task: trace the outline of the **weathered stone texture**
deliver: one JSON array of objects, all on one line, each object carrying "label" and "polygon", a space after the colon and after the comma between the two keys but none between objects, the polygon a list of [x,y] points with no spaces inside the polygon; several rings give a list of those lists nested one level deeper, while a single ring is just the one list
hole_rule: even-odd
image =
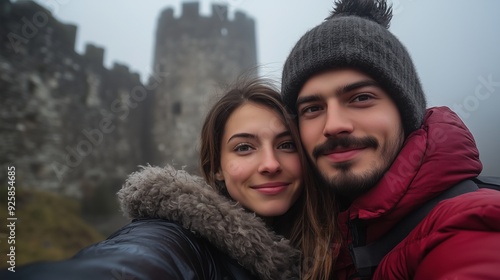
[{"label": "weathered stone texture", "polygon": [[142,151],[142,128],[144,108],[140,106],[132,107],[131,94],[135,88],[146,89],[141,83],[138,75],[130,72],[126,66],[118,65],[109,70],[102,67],[104,49],[89,45],[84,56],[73,51],[77,27],[60,23],[44,8],[32,2],[21,1],[14,3],[5,0],[0,6],[0,99],[1,105],[0,121],[0,164],[5,171],[8,164],[16,167],[18,184],[28,187],[48,189],[72,195],[79,196],[83,185],[96,186],[103,178],[116,177],[123,178],[139,164],[144,162]]}]

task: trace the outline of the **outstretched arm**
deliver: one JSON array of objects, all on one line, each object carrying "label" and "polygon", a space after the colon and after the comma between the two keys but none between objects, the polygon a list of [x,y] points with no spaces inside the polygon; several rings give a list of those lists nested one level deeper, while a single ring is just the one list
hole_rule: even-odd
[{"label": "outstretched arm", "polygon": [[16,272],[4,271],[0,273],[2,279],[29,279],[46,280],[73,279],[78,280],[82,279],[99,280],[128,280],[177,279],[205,279],[210,271],[206,269],[207,263],[213,261],[210,256],[205,254],[204,244],[190,232],[176,224],[160,219],[148,219],[135,221],[121,229],[107,239],[84,249],[70,259],[56,262],[43,262],[16,268]]}]

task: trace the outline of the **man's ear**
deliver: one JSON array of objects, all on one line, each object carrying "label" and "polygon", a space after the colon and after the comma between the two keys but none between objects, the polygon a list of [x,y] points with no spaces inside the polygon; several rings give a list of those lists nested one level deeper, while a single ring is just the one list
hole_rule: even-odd
[{"label": "man's ear", "polygon": [[224,181],[224,177],[221,171],[219,169],[219,171],[215,173],[215,176],[216,180],[220,181]]}]

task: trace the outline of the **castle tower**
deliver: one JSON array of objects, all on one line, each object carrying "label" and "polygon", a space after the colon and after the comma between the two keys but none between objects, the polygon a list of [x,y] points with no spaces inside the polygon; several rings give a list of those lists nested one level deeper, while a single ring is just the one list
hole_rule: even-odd
[{"label": "castle tower", "polygon": [[154,92],[152,108],[151,155],[151,163],[160,165],[168,163],[173,164],[178,168],[185,166],[186,170],[193,172],[198,171],[198,161],[199,141],[202,122],[213,100],[213,93],[223,84],[231,82],[240,74],[246,74],[255,69],[257,61],[254,19],[247,17],[244,13],[236,12],[233,20],[229,20],[227,6],[213,5],[211,16],[203,16],[199,14],[199,3],[183,3],[181,17],[175,18],[173,9],[169,8],[163,11],[159,19],[157,28],[154,61],[153,77],[150,82],[150,87]]}]

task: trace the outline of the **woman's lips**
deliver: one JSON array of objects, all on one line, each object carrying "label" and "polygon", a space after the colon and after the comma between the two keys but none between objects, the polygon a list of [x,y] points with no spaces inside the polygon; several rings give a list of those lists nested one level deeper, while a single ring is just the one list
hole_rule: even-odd
[{"label": "woman's lips", "polygon": [[290,183],[282,182],[270,182],[272,183],[268,183],[257,185],[252,186],[252,190],[253,189],[263,194],[268,195],[276,195],[284,191],[285,191],[289,184]]}]

